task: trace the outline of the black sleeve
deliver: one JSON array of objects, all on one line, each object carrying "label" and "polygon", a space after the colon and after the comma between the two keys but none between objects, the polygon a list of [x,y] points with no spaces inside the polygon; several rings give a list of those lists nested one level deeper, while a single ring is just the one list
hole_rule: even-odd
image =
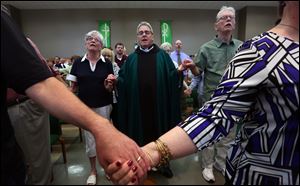
[{"label": "black sleeve", "polygon": [[109,74],[114,74],[113,65],[111,61],[109,60],[107,60],[108,64],[111,64],[109,65],[108,66],[109,70],[108,68],[109,71]]},{"label": "black sleeve", "polygon": [[18,92],[24,94],[25,90],[31,86],[41,81],[51,77],[51,73],[45,63],[40,60],[35,51],[19,28],[9,16],[1,10],[1,70],[3,74],[3,78],[7,81],[8,87],[12,88]]},{"label": "black sleeve", "polygon": [[73,64],[71,69],[70,74],[76,76],[77,78],[77,74],[78,64],[80,64],[80,63],[82,59],[83,58],[79,58],[75,60]]}]

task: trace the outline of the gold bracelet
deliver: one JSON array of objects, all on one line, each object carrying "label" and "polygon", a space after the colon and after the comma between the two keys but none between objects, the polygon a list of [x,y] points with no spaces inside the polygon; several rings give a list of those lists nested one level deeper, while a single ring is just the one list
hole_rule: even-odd
[{"label": "gold bracelet", "polygon": [[171,160],[171,154],[170,150],[166,144],[164,143],[159,139],[158,139],[154,142],[156,145],[156,147],[160,155],[159,163],[158,163],[157,167],[161,167],[162,166],[170,164],[169,163],[170,158]]},{"label": "gold bracelet", "polygon": [[150,152],[145,151],[144,152],[149,159],[151,163],[151,167],[154,167],[155,165],[153,160],[150,154],[148,153]]}]

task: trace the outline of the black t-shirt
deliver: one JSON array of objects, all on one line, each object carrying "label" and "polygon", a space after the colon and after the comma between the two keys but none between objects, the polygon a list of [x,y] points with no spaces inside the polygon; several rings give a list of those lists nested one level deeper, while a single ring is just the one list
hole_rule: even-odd
[{"label": "black t-shirt", "polygon": [[32,46],[29,43],[24,35],[12,19],[5,13],[1,10],[1,184],[22,184],[22,176],[25,176],[25,173],[22,169],[24,164],[21,151],[16,141],[11,123],[7,112],[6,97],[6,92],[8,87],[12,88],[19,93],[24,94],[26,89],[35,84],[52,76],[47,66],[41,62]]},{"label": "black t-shirt", "polygon": [[108,92],[105,88],[104,84],[104,80],[106,79],[109,74],[113,74],[113,70],[112,63],[106,59],[106,62],[102,61],[105,60],[101,57],[97,63],[94,71],[92,71],[89,62],[86,58],[82,61],[82,58],[77,59],[72,66],[70,74],[76,76],[78,85],[78,97],[88,106],[94,108],[102,107],[107,105],[112,104],[112,93]]}]

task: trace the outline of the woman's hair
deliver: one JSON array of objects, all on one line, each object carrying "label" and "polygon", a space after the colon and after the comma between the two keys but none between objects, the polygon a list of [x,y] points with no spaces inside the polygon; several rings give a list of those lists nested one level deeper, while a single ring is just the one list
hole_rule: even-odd
[{"label": "woman's hair", "polygon": [[86,34],[84,40],[85,38],[85,42],[86,41],[88,37],[96,36],[99,40],[101,43],[102,45],[103,43],[103,37],[101,33],[100,32],[96,30],[93,30],[91,31]]},{"label": "woman's hair", "polygon": [[172,50],[172,46],[169,42],[165,42],[161,44],[160,48],[166,51],[171,51]]},{"label": "woman's hair", "polygon": [[104,56],[105,55],[106,56],[110,56],[108,58],[112,63],[114,60],[114,53],[111,49],[107,48],[103,48],[101,51],[101,55]]}]

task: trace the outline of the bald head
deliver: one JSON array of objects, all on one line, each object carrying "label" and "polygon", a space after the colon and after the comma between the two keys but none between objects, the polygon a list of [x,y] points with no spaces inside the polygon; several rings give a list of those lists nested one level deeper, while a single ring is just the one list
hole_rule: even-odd
[{"label": "bald head", "polygon": [[175,45],[176,50],[179,51],[180,51],[182,47],[182,43],[181,40],[176,40]]}]

